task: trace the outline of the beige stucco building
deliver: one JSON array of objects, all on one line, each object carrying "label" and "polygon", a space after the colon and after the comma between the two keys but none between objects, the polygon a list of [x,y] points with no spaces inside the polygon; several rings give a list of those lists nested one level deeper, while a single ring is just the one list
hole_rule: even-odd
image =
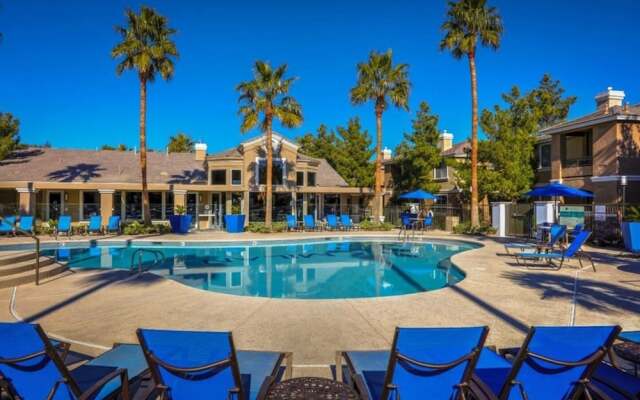
[{"label": "beige stucco building", "polygon": [[[640,105],[632,106],[624,103],[625,93],[610,87],[595,97],[596,109],[593,113],[548,127],[540,132],[537,147],[537,167],[536,184],[540,185],[553,181],[594,192],[593,202],[597,204],[610,204],[622,202],[623,185],[626,203],[640,203]],[[565,199],[568,203],[576,200]]]},{"label": "beige stucco building", "polygon": [[[112,215],[121,215],[125,221],[141,219],[142,213],[139,155],[131,151],[99,151],[44,148],[30,148],[17,151],[0,163],[0,212],[6,215],[11,213],[34,214],[41,220],[55,219],[62,214],[71,215],[74,221],[86,220],[91,215],[101,214],[104,222]],[[259,136],[219,153],[207,154],[207,145],[200,143],[196,144],[194,153],[148,153],[148,175],[151,217],[155,221],[167,220],[178,205],[185,206],[188,213],[193,215],[199,229],[221,227],[225,214],[240,213],[247,215],[247,222],[264,220],[265,166],[264,136]],[[284,220],[286,214],[294,214],[299,218],[308,213],[320,219],[329,213],[348,213],[356,220],[367,215],[372,196],[370,188],[351,187],[324,159],[313,158],[300,153],[297,145],[279,135],[273,134],[274,159],[273,170],[274,220]]]}]

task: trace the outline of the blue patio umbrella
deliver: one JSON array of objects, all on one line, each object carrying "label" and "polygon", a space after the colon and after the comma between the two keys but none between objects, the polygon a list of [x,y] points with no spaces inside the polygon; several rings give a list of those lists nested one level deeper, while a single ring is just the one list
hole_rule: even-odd
[{"label": "blue patio umbrella", "polygon": [[399,196],[400,199],[419,200],[436,200],[436,197],[432,194],[423,190],[419,189],[413,191],[405,193]]},{"label": "blue patio umbrella", "polygon": [[557,197],[560,196],[567,197],[588,198],[592,198],[593,194],[590,192],[565,185],[558,183],[551,183],[544,186],[538,187],[524,194],[530,196],[545,196],[554,197],[555,205],[555,215],[557,220]]}]

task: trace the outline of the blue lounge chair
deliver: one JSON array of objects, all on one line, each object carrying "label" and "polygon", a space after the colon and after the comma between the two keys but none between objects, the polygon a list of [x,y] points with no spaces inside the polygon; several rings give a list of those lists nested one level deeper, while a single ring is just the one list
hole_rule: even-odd
[{"label": "blue lounge chair", "polygon": [[[277,352],[236,351],[231,332],[208,332],[138,329],[137,334],[157,389],[160,395],[169,394],[172,400],[187,399],[256,399],[260,391],[278,379],[284,359],[288,357],[290,363],[290,354]],[[289,367],[287,373],[291,371]]]},{"label": "blue lounge chair", "polygon": [[[587,258],[591,263],[594,273],[596,270],[595,265],[590,255],[580,249],[592,233],[589,231],[581,231],[574,239],[568,248],[553,252],[525,252],[515,255],[517,262],[523,261],[524,265],[528,265],[527,261],[543,261],[559,270],[566,259],[577,258],[581,268],[583,267],[582,258]],[[560,260],[559,265],[554,263],[555,260]]]},{"label": "blue lounge chair", "polygon": [[101,234],[102,232],[102,219],[100,215],[95,215],[90,217],[87,232],[89,235],[93,233],[97,233]]},{"label": "blue lounge chair", "polygon": [[428,216],[424,218],[423,223],[423,229],[431,229],[433,226],[433,218],[432,216]]},{"label": "blue lounge chair", "polygon": [[20,216],[18,223],[18,228],[15,233],[24,233],[33,234],[34,224],[34,216],[30,216],[26,215],[28,216]]},{"label": "blue lounge chair", "polygon": [[[362,399],[457,399],[469,398],[469,385],[475,365],[483,347],[488,331],[488,327],[466,327],[464,328],[396,328],[391,351],[354,351],[340,352],[339,356],[346,360],[346,367],[340,368],[344,373],[344,381],[354,386],[359,393]],[[337,359],[339,368],[343,361]]]},{"label": "blue lounge chair", "polygon": [[287,217],[287,230],[290,231],[294,231],[298,229],[297,221],[295,216],[290,214],[289,214],[285,217]]},{"label": "blue lounge chair", "polygon": [[61,215],[58,220],[58,223],[55,232],[56,239],[61,233],[64,233],[69,237],[71,234],[72,219],[71,216],[67,215]]},{"label": "blue lounge chair", "polygon": [[549,232],[550,236],[548,242],[529,243],[525,243],[513,242],[504,244],[505,250],[507,254],[511,254],[509,249],[518,249],[522,251],[534,249],[539,248],[551,249],[555,247],[559,240],[565,236],[567,229],[566,225],[553,224],[551,227]]},{"label": "blue lounge chair", "polygon": [[108,222],[108,224],[106,228],[106,233],[110,233],[114,232],[119,235],[121,231],[120,216],[110,216]]},{"label": "blue lounge chair", "polygon": [[12,398],[27,399],[75,399],[79,398],[94,399],[103,399],[120,393],[123,399],[129,399],[128,385],[138,379],[148,369],[139,345],[119,345],[85,364],[70,371],[63,362],[70,345],[51,341],[38,324],[0,322],[0,380],[4,382]]},{"label": "blue lounge chair", "polygon": [[356,227],[352,222],[350,216],[347,214],[341,214],[340,218],[340,222],[344,230],[351,230],[356,228]]},{"label": "blue lounge chair", "polygon": [[15,216],[4,216],[0,222],[0,233],[9,234],[14,234],[15,230],[15,226],[16,218]]},{"label": "blue lounge chair", "polygon": [[305,230],[316,230],[317,228],[313,215],[309,214],[307,214],[306,216],[305,214],[303,221]]},{"label": "blue lounge chair", "polygon": [[612,365],[602,362],[597,368],[592,378],[593,384],[607,396],[611,400],[635,400],[640,399],[640,380],[639,378],[621,370]]},{"label": "blue lounge chair", "polygon": [[568,235],[571,240],[573,238],[582,231],[584,230],[584,224],[576,224],[572,230],[570,231]]},{"label": "blue lounge chair", "polygon": [[332,230],[338,230],[339,228],[337,216],[334,214],[331,214],[327,215],[327,227]]},{"label": "blue lounge chair", "polygon": [[619,326],[576,326],[572,327],[531,327],[521,348],[515,350],[517,355],[510,361],[488,349],[483,349],[475,369],[474,387],[481,389],[486,398],[496,397],[501,400],[514,399],[544,400],[549,399],[571,400],[580,398],[584,395],[592,395],[586,398],[599,398],[599,389],[592,384],[591,379],[594,371],[607,353],[620,330]]}]

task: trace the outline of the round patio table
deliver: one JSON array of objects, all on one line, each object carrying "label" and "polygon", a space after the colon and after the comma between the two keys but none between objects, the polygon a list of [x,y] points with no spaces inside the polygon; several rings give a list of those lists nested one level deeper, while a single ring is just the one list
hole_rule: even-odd
[{"label": "round patio table", "polygon": [[269,389],[265,399],[272,400],[355,400],[359,399],[358,394],[347,384],[324,378],[310,377],[301,377],[287,380],[273,384]]}]

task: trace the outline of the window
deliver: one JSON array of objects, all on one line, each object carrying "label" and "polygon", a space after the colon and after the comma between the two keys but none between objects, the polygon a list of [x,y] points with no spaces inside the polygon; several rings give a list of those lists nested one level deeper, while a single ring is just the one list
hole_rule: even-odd
[{"label": "window", "polygon": [[536,155],[537,161],[537,165],[539,169],[547,168],[551,168],[551,144],[548,143],[538,144]]},{"label": "window", "polygon": [[296,174],[296,185],[299,186],[303,186],[304,184],[304,171],[298,171]]},{"label": "window", "polygon": [[567,166],[576,166],[591,165],[592,161],[592,136],[590,131],[588,132],[577,132],[564,135],[564,160]]},{"label": "window", "polygon": [[316,186],[316,173],[314,172],[308,172],[307,175],[307,186]]},{"label": "window", "polygon": [[[272,166],[272,185],[283,185],[284,178],[285,172],[285,168],[284,163],[282,159],[274,159]],[[263,158],[259,160],[258,177],[258,184],[262,185],[266,185],[266,162]]]},{"label": "window", "polygon": [[99,193],[96,191],[86,191],[82,193],[82,218],[87,220],[90,216],[99,215],[100,203]]},{"label": "window", "polygon": [[125,219],[142,219],[142,197],[141,192],[126,192],[125,199]]},{"label": "window", "polygon": [[212,170],[211,173],[211,184],[214,185],[225,185],[226,183],[226,170],[222,169],[218,169],[220,170]]},{"label": "window", "polygon": [[166,218],[174,214],[174,193],[172,192],[166,192],[165,195],[165,214]]},{"label": "window", "polygon": [[149,192],[149,196],[150,212],[151,218],[157,220],[162,218],[162,192]]},{"label": "window", "polygon": [[122,211],[122,192],[118,191],[114,192],[113,202],[113,206],[112,215],[116,216],[120,216]]},{"label": "window", "polygon": [[448,178],[448,167],[444,159],[442,161],[438,167],[434,169],[434,179],[439,180],[447,180]]},{"label": "window", "polygon": [[234,185],[241,185],[242,183],[242,171],[237,169],[235,169],[231,171],[231,184]]}]

